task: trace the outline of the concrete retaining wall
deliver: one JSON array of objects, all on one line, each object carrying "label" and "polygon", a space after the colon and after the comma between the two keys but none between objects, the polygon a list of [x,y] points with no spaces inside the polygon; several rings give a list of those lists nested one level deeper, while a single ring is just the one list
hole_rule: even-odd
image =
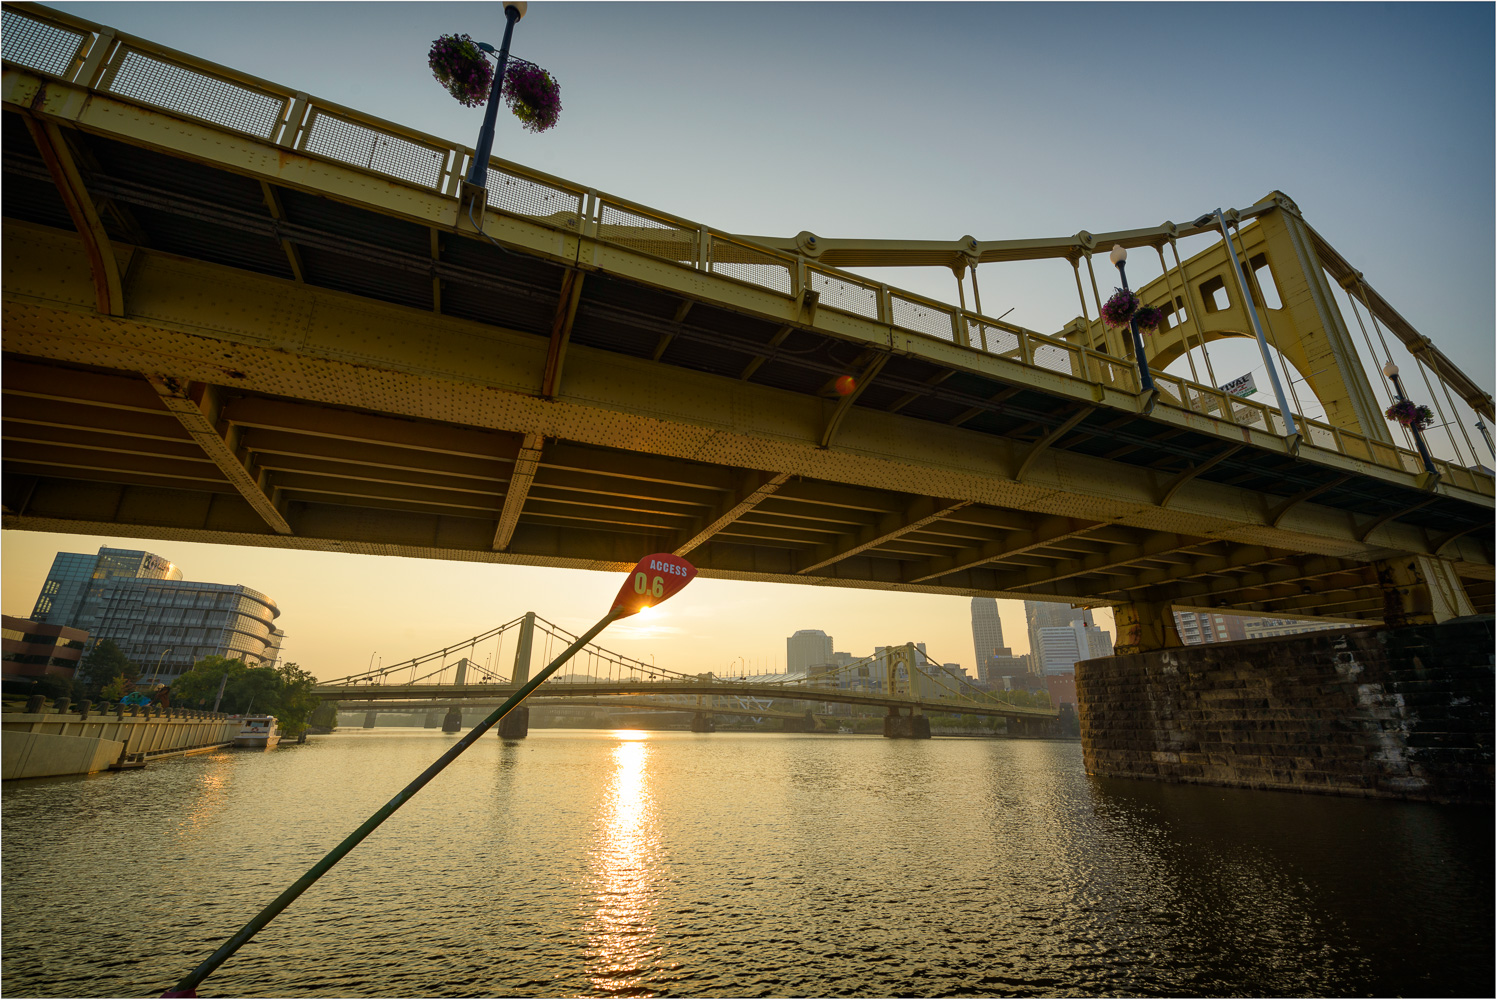
[{"label": "concrete retaining wall", "polygon": [[0,777],[4,780],[91,773],[103,770],[120,758],[125,746],[122,742],[104,739],[29,732],[4,731],[0,737]]},{"label": "concrete retaining wall", "polygon": [[101,770],[123,757],[149,757],[201,749],[231,743],[243,724],[235,718],[212,717],[210,713],[194,713],[189,717],[92,715],[85,719],[76,714],[38,713],[11,713],[0,716],[3,738],[0,774],[5,779],[85,773]]},{"label": "concrete retaining wall", "polygon": [[1443,624],[1395,629],[1373,628],[1188,647],[1084,661],[1077,664],[1078,705],[1086,768],[1096,775],[1448,802],[1489,803],[1493,802],[1493,619],[1486,616]]}]

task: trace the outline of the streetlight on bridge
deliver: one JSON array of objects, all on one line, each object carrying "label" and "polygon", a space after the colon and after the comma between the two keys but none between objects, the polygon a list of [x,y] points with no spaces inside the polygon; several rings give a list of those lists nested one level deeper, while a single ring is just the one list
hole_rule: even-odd
[{"label": "streetlight on bridge", "polygon": [[[512,0],[504,6],[506,23],[502,42],[497,54],[497,66],[473,160],[467,180],[469,184],[479,188],[486,188],[488,165],[492,149],[498,107],[509,58],[509,53],[514,26],[526,13],[527,3],[522,0]],[[478,43],[479,49],[492,55],[495,51],[488,43]]]},{"label": "streetlight on bridge", "polygon": [[165,648],[158,658],[158,661],[153,670],[151,678],[152,682],[159,682],[160,678],[160,669],[165,656],[169,653],[173,651],[172,648]]},{"label": "streetlight on bridge", "polygon": [[[1129,326],[1140,378],[1140,392],[1148,392],[1154,390],[1154,385],[1145,354],[1136,316],[1129,318]],[[1110,256],[1110,260],[1118,270],[1123,291],[1129,291],[1125,268],[1127,250],[1119,244],[1113,247]]]},{"label": "streetlight on bridge", "polygon": [[[1415,443],[1426,472],[1439,476],[1422,434],[1422,423],[1418,418],[1405,423],[1412,432]],[[1399,375],[1399,367],[1390,359],[1382,368],[1383,374],[1391,380],[1396,391],[1395,407],[1398,403],[1412,403],[1407,397]]]}]

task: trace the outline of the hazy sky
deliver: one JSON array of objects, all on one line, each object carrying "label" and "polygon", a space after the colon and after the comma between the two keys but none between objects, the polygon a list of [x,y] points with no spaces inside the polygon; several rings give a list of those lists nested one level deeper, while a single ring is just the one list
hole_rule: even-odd
[{"label": "hazy sky", "polygon": [[[1309,221],[1405,316],[1490,392],[1493,384],[1494,220],[1493,6],[1489,4],[608,4],[536,2],[516,29],[513,50],[558,77],[565,109],[557,129],[536,137],[500,115],[495,154],[730,232],[759,235],[945,239],[1045,237],[1184,222],[1217,207],[1246,207],[1277,188],[1295,200]],[[179,563],[188,579],[247,584],[281,604],[289,657],[325,678],[364,668],[373,653],[388,663],[457,642],[528,609],[576,630],[600,615],[619,582],[609,574],[10,532],[4,535],[4,611],[28,615],[54,551],[94,551],[101,543],[148,549]],[[483,110],[462,108],[431,79],[424,53],[436,35],[461,31],[498,45],[504,20],[497,3],[55,3],[63,10],[444,138],[473,143]],[[784,662],[784,638],[798,628],[824,628],[850,653],[906,641],[927,641],[932,657],[973,667],[967,599],[699,580],[647,622],[612,627],[603,643],[681,671]],[[1051,333],[1078,313],[1069,264],[983,265],[983,311]],[[955,279],[944,269],[879,271],[880,280],[955,301]],[[1249,346],[1212,350],[1222,380],[1260,364]],[[1009,644],[1026,648],[1020,606],[1001,601]],[[1135,287],[1159,273],[1139,252],[1129,262]],[[1212,241],[1197,236],[1181,250],[1194,253]]]}]

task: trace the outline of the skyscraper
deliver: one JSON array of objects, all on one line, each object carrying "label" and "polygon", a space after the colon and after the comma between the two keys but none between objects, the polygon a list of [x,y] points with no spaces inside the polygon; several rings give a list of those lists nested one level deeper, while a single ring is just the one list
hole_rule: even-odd
[{"label": "skyscraper", "polygon": [[112,579],[181,580],[181,570],[164,558],[147,552],[101,547],[96,555],[58,552],[35,604],[31,619],[37,622],[67,626],[93,633],[103,606],[103,596],[106,585]]},{"label": "skyscraper", "polygon": [[804,673],[810,667],[831,663],[833,659],[833,639],[821,630],[799,630],[787,639],[787,673]]},{"label": "skyscraper", "polygon": [[[1079,622],[1090,628],[1095,628],[1095,621],[1090,609],[1073,607],[1067,603],[1031,601],[1025,600],[1025,608],[1032,660],[1036,674],[1045,672],[1040,630],[1048,628],[1069,628],[1073,622]],[[1078,648],[1085,651],[1077,659],[1087,658],[1090,654],[1090,643],[1078,643]]]},{"label": "skyscraper", "polygon": [[971,602],[971,624],[974,644],[975,660],[974,673],[980,681],[988,681],[989,657],[1009,655],[1005,643],[996,599],[989,597],[972,597]]}]

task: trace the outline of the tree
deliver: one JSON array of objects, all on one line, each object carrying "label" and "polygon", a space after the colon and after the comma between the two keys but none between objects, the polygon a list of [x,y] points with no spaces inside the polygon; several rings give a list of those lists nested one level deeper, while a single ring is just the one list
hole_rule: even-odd
[{"label": "tree", "polygon": [[317,679],[294,663],[287,663],[277,669],[282,685],[279,695],[278,727],[288,737],[300,736],[306,729],[311,718],[321,704],[321,700],[312,694]]},{"label": "tree", "polygon": [[115,686],[113,682],[119,680],[120,695],[130,687],[140,675],[140,667],[131,661],[112,639],[101,639],[82,661],[79,670],[79,676],[87,685],[89,693],[97,696],[104,690]]}]

